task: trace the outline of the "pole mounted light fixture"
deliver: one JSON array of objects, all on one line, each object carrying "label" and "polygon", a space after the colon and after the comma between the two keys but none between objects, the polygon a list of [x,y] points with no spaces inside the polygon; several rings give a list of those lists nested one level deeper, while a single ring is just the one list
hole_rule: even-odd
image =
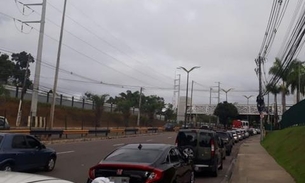
[{"label": "pole mounted light fixture", "polygon": [[234,89],[232,88],[231,88],[227,90],[223,89],[220,89],[226,93],[226,102],[227,100],[227,93],[232,90]]},{"label": "pole mounted light fixture", "polygon": [[200,66],[195,66],[188,70],[184,67],[181,66],[176,69],[183,69],[187,74],[187,79],[186,94],[186,102],[185,107],[184,126],[186,128],[187,115],[187,111],[188,105],[187,107],[188,103],[188,89],[189,77],[189,73],[193,70],[197,68],[200,68]]}]

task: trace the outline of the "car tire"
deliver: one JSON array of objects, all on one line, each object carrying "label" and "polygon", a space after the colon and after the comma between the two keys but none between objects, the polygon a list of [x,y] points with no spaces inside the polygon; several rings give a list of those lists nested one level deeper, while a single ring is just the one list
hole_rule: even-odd
[{"label": "car tire", "polygon": [[214,177],[218,177],[218,171],[219,167],[218,169],[218,164],[217,162],[214,169],[212,169],[211,175]]},{"label": "car tire", "polygon": [[7,164],[4,164],[4,166],[2,166],[1,170],[4,171],[9,171],[9,172],[13,171],[13,167],[14,169],[13,164],[9,163],[5,163]]},{"label": "car tire", "polygon": [[219,170],[222,170],[223,168],[223,161],[221,161],[221,167],[220,165]]},{"label": "car tire", "polygon": [[51,156],[46,163],[45,167],[44,168],[45,171],[51,171],[55,168],[56,158],[53,156]]}]

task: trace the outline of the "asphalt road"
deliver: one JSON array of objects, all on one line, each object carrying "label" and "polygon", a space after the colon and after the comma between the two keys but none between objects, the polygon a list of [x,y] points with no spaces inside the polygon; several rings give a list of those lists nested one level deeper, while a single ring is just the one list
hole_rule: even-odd
[{"label": "asphalt road", "polygon": [[[176,134],[175,132],[168,132],[159,134],[131,137],[125,138],[109,139],[90,141],[48,145],[46,146],[52,148],[56,150],[58,154],[58,157],[55,169],[51,172],[46,172],[40,171],[35,174],[40,174],[47,175],[64,179],[72,181],[76,183],[82,183],[86,182],[88,176],[88,172],[89,168],[95,165],[109,153],[118,147],[125,144],[130,143],[165,143],[174,144],[175,140]],[[234,155],[236,155],[239,148],[240,143],[235,145],[231,156],[227,156],[223,164],[223,170],[219,171],[219,175],[217,178],[211,177],[207,174],[203,175],[196,175],[196,183],[201,183],[205,182],[214,183],[219,183],[225,178],[227,170]]]}]

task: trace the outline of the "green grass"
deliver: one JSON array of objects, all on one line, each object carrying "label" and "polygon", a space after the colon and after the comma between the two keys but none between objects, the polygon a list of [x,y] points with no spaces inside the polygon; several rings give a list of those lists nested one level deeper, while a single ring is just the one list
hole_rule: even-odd
[{"label": "green grass", "polygon": [[305,127],[303,126],[301,127],[294,127],[276,131],[267,133],[268,134],[262,143],[263,146],[276,161],[289,173],[290,173],[297,183],[305,183]]}]

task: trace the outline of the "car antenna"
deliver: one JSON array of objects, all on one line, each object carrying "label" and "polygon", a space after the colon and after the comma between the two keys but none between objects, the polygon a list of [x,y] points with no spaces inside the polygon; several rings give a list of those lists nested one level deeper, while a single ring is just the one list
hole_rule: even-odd
[{"label": "car antenna", "polygon": [[142,149],[142,145],[140,144],[139,143],[138,149],[141,150]]}]

